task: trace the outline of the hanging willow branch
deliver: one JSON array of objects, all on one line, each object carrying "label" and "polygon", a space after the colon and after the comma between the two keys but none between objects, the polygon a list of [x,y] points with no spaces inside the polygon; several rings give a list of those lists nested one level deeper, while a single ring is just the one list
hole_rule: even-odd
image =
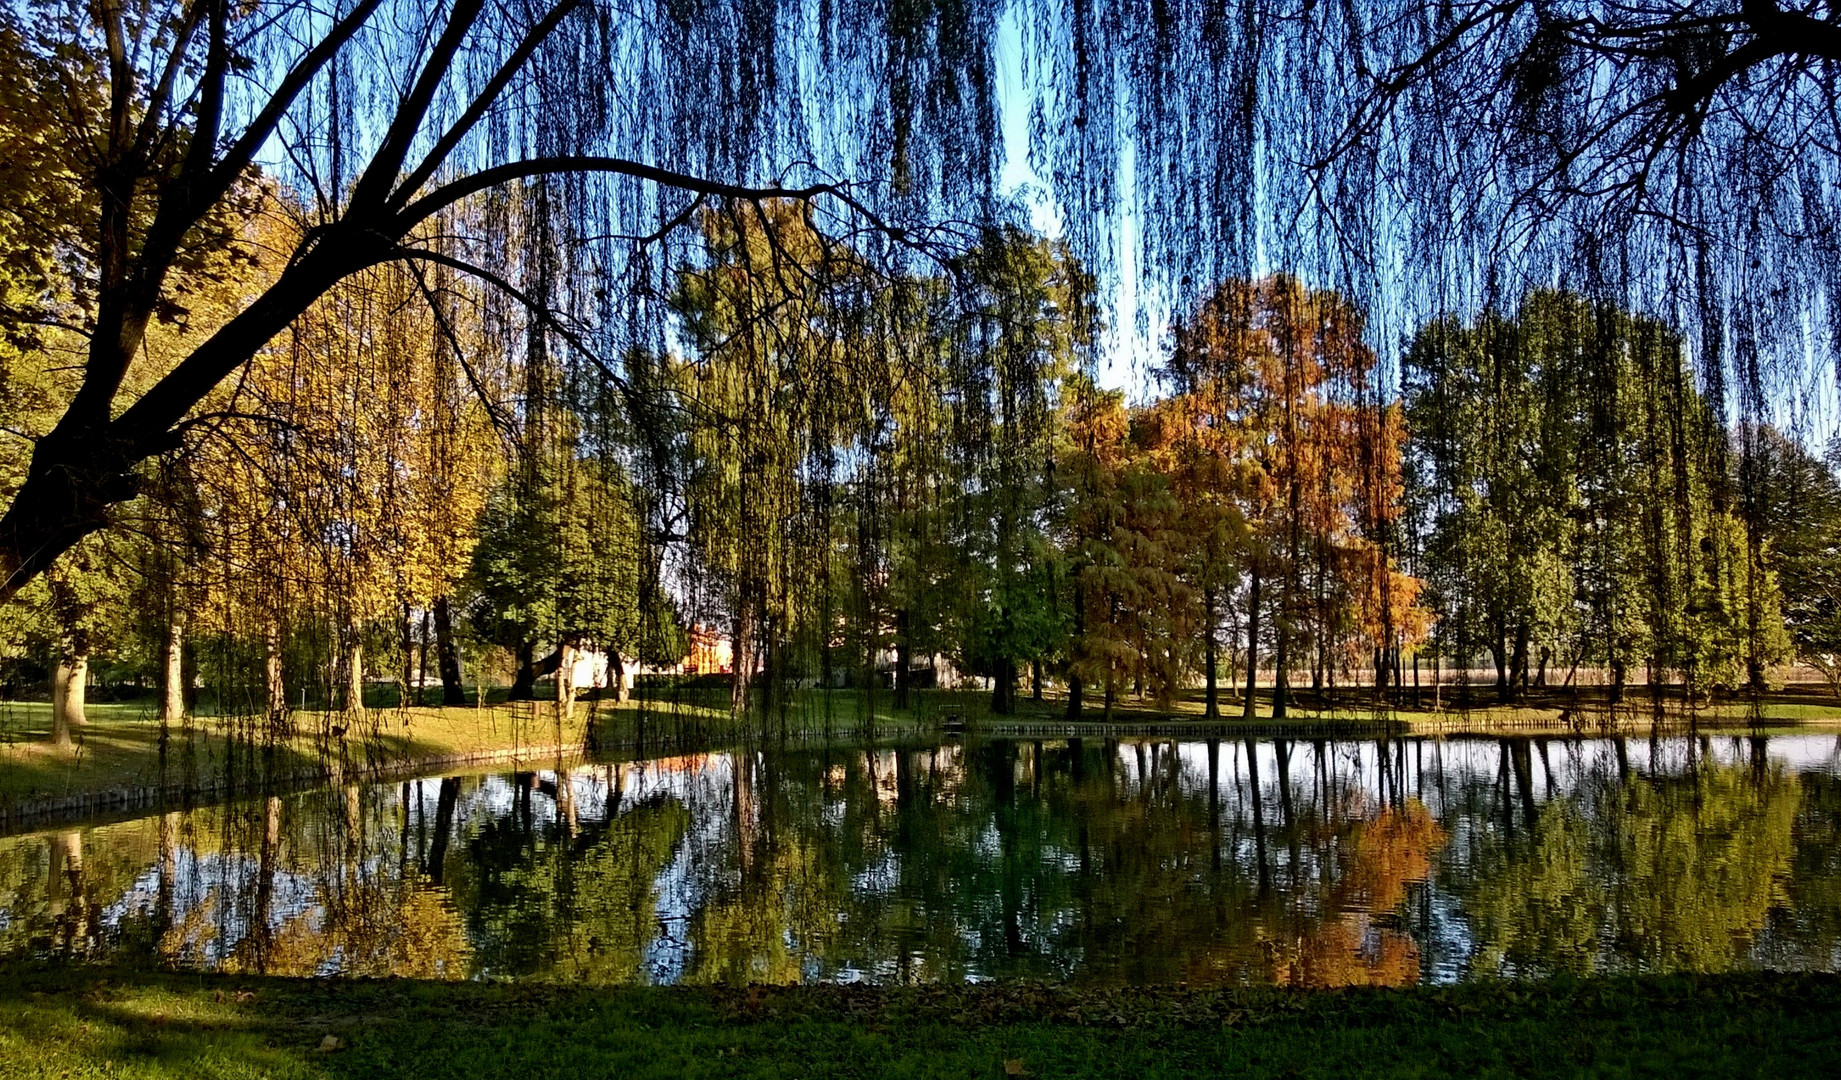
[{"label": "hanging willow branch", "polygon": [[[519,186],[548,177],[542,210],[569,255],[594,275],[565,274],[569,302],[599,319],[621,307],[586,295],[597,288],[628,297],[603,356],[670,337],[672,274],[699,246],[690,224],[705,204],[797,198],[830,206],[838,234],[901,270],[1018,216],[999,179],[1023,148],[1003,145],[1004,114],[1028,114],[1029,154],[1071,249],[1105,283],[1122,280],[1131,249],[1146,321],[1191,307],[1222,281],[1283,270],[1364,306],[1385,383],[1396,347],[1424,318],[1513,302],[1530,288],[1559,283],[1683,325],[1716,409],[1733,385],[1743,411],[1757,414],[1833,337],[1841,290],[1840,125],[1832,91],[1841,27],[1830,7],[1777,0],[1733,0],[1711,7],[1518,0],[1382,0],[1302,6],[1268,0],[1118,0],[1059,4],[909,0],[681,4],[673,0],[527,2],[128,0],[91,6],[48,0],[5,15],[13,121],[41,135],[25,157],[65,202],[61,212],[22,211],[28,251],[57,251],[63,264],[33,319],[78,325],[88,336],[83,378],[0,518],[0,595],[12,595],[135,493],[140,463],[174,445],[173,426],[340,280],[391,257],[437,213],[477,206],[481,234],[440,244],[447,255],[516,282],[533,250],[501,227]],[[184,320],[189,276],[242,239],[251,214],[265,200],[307,223],[281,274],[163,372],[135,370],[149,324]],[[1020,41],[1025,78],[1011,97],[1000,93],[996,58],[1007,35]],[[1761,319],[1759,307],[1806,312],[1803,319]]]}]

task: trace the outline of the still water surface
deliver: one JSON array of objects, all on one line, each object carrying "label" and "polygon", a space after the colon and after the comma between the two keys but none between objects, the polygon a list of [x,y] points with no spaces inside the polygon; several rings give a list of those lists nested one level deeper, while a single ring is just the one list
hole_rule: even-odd
[{"label": "still water surface", "polygon": [[0,840],[0,953],[278,973],[655,983],[850,980],[897,982],[1025,977],[1104,983],[1390,984],[1640,970],[1841,969],[1841,740],[1828,734],[1745,738],[978,742],[967,745],[733,750],[541,771],[335,788]]}]

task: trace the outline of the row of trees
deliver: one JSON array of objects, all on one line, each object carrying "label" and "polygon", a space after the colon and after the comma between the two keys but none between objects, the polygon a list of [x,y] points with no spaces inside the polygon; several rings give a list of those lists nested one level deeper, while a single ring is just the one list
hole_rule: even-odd
[{"label": "row of trees", "polygon": [[[1168,702],[1199,683],[1209,715],[1222,712],[1221,690],[1271,670],[1273,713],[1283,716],[1306,673],[1316,702],[1340,681],[1396,694],[1424,660],[1465,673],[1480,659],[1493,664],[1497,699],[1577,682],[1581,668],[1607,669],[1614,701],[1639,669],[1650,686],[1679,683],[1689,695],[1764,687],[1770,669],[1795,655],[1832,669],[1834,592],[1825,585],[1837,548],[1833,472],[1790,439],[1756,423],[1733,427],[1695,384],[1680,337],[1663,323],[1564,293],[1535,293],[1516,311],[1432,322],[1411,338],[1396,394],[1378,374],[1360,311],[1342,298],[1283,276],[1226,283],[1174,330],[1160,397],[1131,406],[1081,373],[1092,324],[1045,332],[1086,309],[1055,289],[1072,271],[1015,282],[1040,298],[992,344],[1005,355],[1027,355],[1018,386],[972,402],[991,423],[951,415],[965,402],[945,394],[946,426],[901,414],[845,478],[809,478],[800,505],[843,509],[816,530],[852,592],[774,593],[774,622],[737,620],[737,650],[762,649],[770,687],[805,673],[833,679],[842,641],[857,664],[892,656],[896,699],[903,704],[915,658],[933,653],[993,680],[993,708],[1010,712],[1025,668],[1038,698],[1046,678],[1064,685],[1069,716],[1128,692]],[[798,552],[807,526],[789,519],[777,545]]]},{"label": "row of trees", "polygon": [[[1092,280],[1062,246],[1000,229],[929,274],[896,271],[822,229],[802,202],[769,201],[702,212],[703,248],[674,275],[672,338],[609,359],[585,312],[606,302],[560,269],[583,246],[549,215],[540,183],[455,210],[453,227],[516,236],[536,253],[517,282],[489,292],[442,267],[376,266],[334,287],[206,404],[112,530],[87,537],[8,609],[12,648],[50,672],[60,740],[80,719],[90,660],[167,689],[161,715],[176,722],[200,682],[228,709],[278,724],[302,700],[362,710],[367,672],[412,687],[439,680],[448,705],[501,674],[523,698],[551,671],[566,705],[574,656],[595,649],[619,677],[633,661],[664,667],[683,659],[691,624],[718,626],[732,645],[731,708],[783,707],[797,685],[877,687],[888,669],[897,707],[939,660],[991,680],[994,709],[1013,712],[1020,684],[1062,687],[1070,717],[1130,694],[1166,703],[1199,684],[1210,716],[1226,710],[1222,694],[1272,671],[1272,711],[1284,715],[1306,677],[1315,702],[1341,682],[1397,692],[1424,658],[1461,669],[1490,656],[1500,699],[1573,680],[1580,666],[1608,666],[1617,694],[1634,668],[1694,691],[1759,686],[1792,646],[1832,670],[1836,479],[1795,442],[1756,424],[1733,428],[1696,388],[1679,339],[1664,324],[1565,294],[1535,293],[1517,312],[1432,322],[1409,341],[1396,392],[1379,368],[1360,309],[1287,275],[1225,282],[1174,329],[1156,397],[1133,405],[1090,379],[1099,327]],[[300,226],[286,193],[257,184],[237,242],[196,274],[186,313],[149,331],[149,377],[269,280]],[[51,424],[73,389],[74,329],[15,325],[5,387],[8,426],[28,438]],[[530,308],[584,311],[582,320],[529,317]]]}]

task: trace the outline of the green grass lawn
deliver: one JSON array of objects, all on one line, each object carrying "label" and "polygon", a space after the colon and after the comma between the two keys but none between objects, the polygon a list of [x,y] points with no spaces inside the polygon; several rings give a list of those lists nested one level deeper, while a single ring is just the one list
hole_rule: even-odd
[{"label": "green grass lawn", "polygon": [[1314,992],[1141,990],[1083,991],[1008,984],[909,990],[850,988],[604,990],[401,982],[332,982],[82,970],[23,969],[6,972],[0,992],[0,1077],[775,1077],[1183,1077],[1209,1075],[1328,1077],[1820,1076],[1841,1070],[1841,977],[1828,975],[1676,977],[1432,989]]},{"label": "green grass lawn", "polygon": [[[250,722],[208,715],[195,717],[189,729],[170,730],[163,750],[161,727],[148,705],[96,704],[87,708],[88,723],[76,733],[77,747],[63,752],[50,743],[49,706],[41,703],[0,703],[0,801],[173,783],[218,777],[233,762],[249,766]],[[295,735],[274,745],[272,763],[286,773],[341,758],[354,768],[447,758],[526,746],[579,745],[589,712],[584,706],[559,734],[553,706],[526,704],[447,708],[370,709],[358,723],[338,714],[303,712],[294,714]],[[333,726],[347,729],[335,736]]]}]

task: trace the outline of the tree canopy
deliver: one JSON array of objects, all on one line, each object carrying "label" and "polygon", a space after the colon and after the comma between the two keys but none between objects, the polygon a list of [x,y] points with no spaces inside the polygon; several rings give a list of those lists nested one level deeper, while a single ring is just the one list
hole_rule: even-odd
[{"label": "tree canopy", "polygon": [[[1775,380],[1826,345],[1835,287],[1832,72],[1841,31],[1829,9],[1759,0],[1711,10],[1674,5],[1380,2],[1295,9],[1263,0],[1029,5],[905,0],[884,4],[479,3],[129,2],[90,5],[41,0],[8,11],[0,42],[10,55],[0,106],[7,158],[9,333],[52,322],[84,336],[81,384],[33,448],[32,463],[0,523],[7,592],[33,578],[140,487],[142,463],[172,449],[213,391],[340,280],[382,261],[465,272],[530,308],[533,325],[621,384],[623,345],[660,345],[671,323],[664,297],[700,206],[798,198],[876,262],[913,269],[1020,211],[1003,189],[1005,115],[1028,115],[1028,156],[1077,256],[1111,282],[1130,249],[1151,296],[1180,311],[1218,281],[1284,266],[1345,294],[1372,313],[1371,344],[1387,349],[1419,321],[1555,282],[1682,325],[1714,407],[1759,411]],[[189,270],[231,251],[261,259],[239,223],[264,198],[297,229],[268,255],[273,273],[159,371],[142,372],[149,325],[190,320]]]}]

